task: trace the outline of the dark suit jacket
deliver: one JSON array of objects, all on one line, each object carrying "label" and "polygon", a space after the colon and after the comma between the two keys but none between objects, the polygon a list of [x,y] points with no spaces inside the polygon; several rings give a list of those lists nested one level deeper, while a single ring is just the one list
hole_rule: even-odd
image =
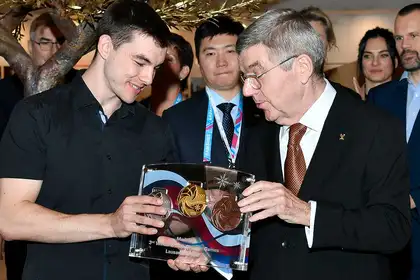
[{"label": "dark suit jacket", "polygon": [[[194,94],[191,98],[176,105],[165,111],[162,117],[168,122],[173,133],[181,162],[188,163],[203,163],[203,155],[205,132],[206,119],[208,106],[208,97],[204,90]],[[256,108],[252,99],[248,98],[244,98],[243,109],[244,112],[240,138],[240,143],[239,150],[236,162],[236,168],[244,171],[248,171],[249,164],[247,156],[249,153],[250,146],[246,143],[250,140],[250,135],[253,129],[261,122],[265,122],[262,112]],[[213,130],[211,164],[219,166],[228,167],[228,159],[226,150],[215,121],[215,127]],[[253,169],[255,175],[259,177],[264,174],[264,170]]]},{"label": "dark suit jacket", "polygon": [[[411,243],[412,247],[413,278],[411,279],[419,279],[420,275],[420,218],[419,214],[420,204],[420,174],[419,170],[420,166],[420,115],[418,115],[414,124],[412,132],[408,142],[408,160],[410,172],[410,180],[411,186],[410,193],[415,202],[418,207],[411,211],[412,217],[412,239]],[[406,120],[406,113],[408,82],[406,78],[400,81],[393,81],[376,87],[370,90],[368,97],[368,102],[376,105],[386,110],[401,120],[401,121],[405,128]],[[410,264],[410,260],[406,260],[405,263]],[[406,134],[404,130],[403,134],[405,138]]]},{"label": "dark suit jacket", "polygon": [[[402,249],[408,242],[410,235],[410,222],[408,198],[409,184],[403,129],[398,120],[366,104],[347,93],[337,89],[337,94],[325,122],[320,138],[298,195],[304,201],[312,200],[317,202],[313,244],[312,248],[308,248],[304,226],[288,224],[277,217],[270,218],[254,224],[252,230],[250,256],[251,280],[279,280],[283,279],[304,280],[310,279],[315,280],[379,280],[390,279],[389,262],[388,254]],[[267,158],[266,167],[270,181],[283,182],[279,145],[279,126],[272,125],[266,129],[272,130],[273,137],[264,143],[267,148],[262,150]]]},{"label": "dark suit jacket", "polygon": [[[169,124],[172,131],[177,149],[180,162],[187,163],[203,163],[203,155],[206,120],[208,105],[208,98],[206,92],[203,90],[194,94],[191,98],[180,103],[170,108],[164,112],[163,117]],[[264,159],[262,153],[253,153],[254,144],[259,143],[259,133],[255,132],[259,128],[258,124],[265,121],[261,111],[257,109],[252,99],[248,98],[244,98],[244,105],[243,109],[244,113],[241,131],[239,151],[236,163],[236,168],[243,171],[252,171],[258,179],[265,177],[265,171],[261,163]],[[185,280],[190,279],[210,280],[225,279],[213,269],[205,273],[196,274],[192,272],[173,272],[168,269],[166,264],[151,263],[151,276],[152,280],[169,279],[172,277],[180,278]],[[211,164],[219,166],[228,167],[228,156],[215,121],[215,126],[213,130]],[[239,272],[234,272],[234,279],[248,279],[247,273]]]}]

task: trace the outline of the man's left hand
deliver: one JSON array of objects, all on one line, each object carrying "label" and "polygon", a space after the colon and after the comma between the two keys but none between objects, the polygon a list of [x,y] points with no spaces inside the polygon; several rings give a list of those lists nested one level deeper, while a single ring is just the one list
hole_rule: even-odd
[{"label": "man's left hand", "polygon": [[310,204],[299,199],[289,190],[280,183],[276,183],[264,181],[260,181],[253,184],[243,191],[245,198],[239,201],[238,204],[242,213],[252,212],[254,213],[250,219],[251,222],[255,222],[261,220],[277,215],[281,219],[288,223],[305,225],[306,226],[310,226]]}]

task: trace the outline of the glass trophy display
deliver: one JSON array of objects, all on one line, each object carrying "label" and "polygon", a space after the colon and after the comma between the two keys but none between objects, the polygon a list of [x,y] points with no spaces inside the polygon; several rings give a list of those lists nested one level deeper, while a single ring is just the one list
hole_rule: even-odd
[{"label": "glass trophy display", "polygon": [[163,221],[166,225],[155,235],[132,234],[129,253],[129,257],[154,259],[165,261],[171,259],[189,263],[239,270],[243,271],[247,270],[250,239],[250,231],[249,213],[245,214],[240,212],[237,202],[241,199],[243,190],[256,181],[254,175],[236,170],[201,164],[154,164],[143,166],[139,190],[139,195],[148,195],[161,198],[167,211],[166,215],[142,214],[152,218]]}]

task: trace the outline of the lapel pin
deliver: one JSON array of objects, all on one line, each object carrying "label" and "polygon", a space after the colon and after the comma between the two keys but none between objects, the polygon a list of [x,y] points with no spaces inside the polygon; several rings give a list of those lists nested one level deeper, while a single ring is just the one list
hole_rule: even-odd
[{"label": "lapel pin", "polygon": [[344,133],[340,133],[339,140],[344,141],[345,139],[346,134]]}]

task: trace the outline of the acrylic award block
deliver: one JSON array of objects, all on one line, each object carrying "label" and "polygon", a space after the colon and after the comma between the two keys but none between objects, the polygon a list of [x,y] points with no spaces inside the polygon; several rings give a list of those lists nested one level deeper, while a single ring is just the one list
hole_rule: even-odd
[{"label": "acrylic award block", "polygon": [[155,196],[163,199],[163,206],[168,210],[165,216],[153,215],[148,216],[164,221],[166,225],[155,234],[150,236],[137,234],[132,235],[129,253],[130,257],[155,259],[165,261],[169,259],[177,259],[186,263],[191,263],[244,271],[247,270],[249,245],[250,241],[250,214],[244,214],[240,212],[237,202],[242,198],[242,191],[256,180],[254,175],[235,170],[201,164],[155,164],[144,166],[140,183],[139,194]]}]

